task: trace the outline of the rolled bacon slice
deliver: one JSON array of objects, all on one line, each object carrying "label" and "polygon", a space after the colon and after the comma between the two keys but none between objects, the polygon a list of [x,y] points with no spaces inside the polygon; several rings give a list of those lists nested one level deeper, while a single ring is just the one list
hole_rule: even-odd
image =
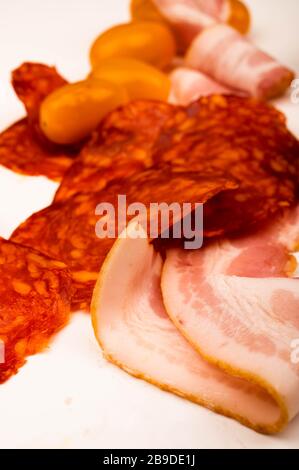
[{"label": "rolled bacon slice", "polygon": [[248,31],[250,24],[250,15],[245,5],[240,0],[153,0],[154,5],[156,6],[164,18],[173,26],[179,37],[181,44],[188,46],[193,39],[202,31],[206,28],[214,24],[221,22],[229,24],[244,34]]},{"label": "rolled bacon slice", "polygon": [[[236,376],[204,359],[178,331],[167,315],[162,302],[160,287],[160,279],[163,261],[150,243],[139,225],[133,219],[125,232],[115,243],[103,266],[94,292],[92,304],[92,319],[96,336],[105,354],[106,358],[132,375],[154,384],[163,389],[174,393],[222,414],[232,417],[259,431],[274,431],[278,428],[272,424],[288,420],[283,416],[277,400],[262,384]],[[140,238],[132,239],[137,230]]]},{"label": "rolled bacon slice", "polygon": [[266,396],[271,397],[273,406],[270,411],[268,400],[259,410],[255,421],[248,415],[252,428],[269,433],[278,431],[299,412],[299,365],[292,356],[294,342],[299,340],[299,279],[289,277],[295,270],[294,258],[290,257],[289,252],[298,246],[299,234],[299,206],[273,224],[263,228],[260,232],[234,239],[219,241],[201,250],[195,251],[172,250],[168,252],[162,275],[162,292],[165,307],[170,317],[179,330],[205,359],[229,374],[243,379],[264,389]]},{"label": "rolled bacon slice", "polygon": [[284,93],[291,83],[294,77],[294,73],[287,68],[281,65],[274,59],[267,54],[258,49],[234,29],[224,24],[218,24],[206,29],[197,36],[191,44],[186,54],[185,61],[187,66],[201,71],[226,86],[244,91],[255,97],[263,99],[272,99]]},{"label": "rolled bacon slice", "polygon": [[217,19],[204,10],[199,8],[196,0],[153,0],[156,6],[162,14],[170,23],[178,34],[180,41],[184,46],[188,46],[197,35],[200,32],[204,29],[212,25],[217,24]]},{"label": "rolled bacon slice", "polygon": [[171,97],[170,101],[175,104],[186,106],[192,102],[203,96],[207,96],[213,94],[235,94],[235,91],[230,88],[226,87],[212,79],[208,76],[198,71],[185,67],[179,67],[170,74],[171,84]]}]

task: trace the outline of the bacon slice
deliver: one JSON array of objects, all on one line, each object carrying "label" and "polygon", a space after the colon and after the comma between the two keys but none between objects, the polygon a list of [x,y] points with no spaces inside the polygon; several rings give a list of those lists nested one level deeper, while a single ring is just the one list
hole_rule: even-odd
[{"label": "bacon slice", "polygon": [[195,251],[169,250],[164,267],[161,284],[165,307],[170,317],[179,330],[205,359],[231,374],[243,378],[264,388],[276,402],[280,409],[280,413],[258,416],[258,421],[251,422],[252,427],[267,432],[277,432],[299,412],[299,365],[292,361],[292,342],[299,339],[299,280],[286,276],[290,268],[289,253],[299,241],[299,206],[259,232],[239,238],[215,242],[202,250]]},{"label": "bacon slice", "polygon": [[173,27],[178,36],[180,46],[189,46],[191,41],[201,32],[206,28],[214,24],[220,23],[228,23],[243,34],[247,33],[250,26],[250,13],[244,4],[238,0],[153,0],[154,4],[162,15]]},{"label": "bacon slice", "polygon": [[149,243],[144,232],[144,238],[136,239],[129,238],[136,229],[136,222],[132,221],[127,228],[126,235],[116,241],[103,266],[94,292],[92,304],[92,319],[96,336],[107,358],[130,374],[154,384],[163,389],[183,397],[217,412],[237,419],[241,422],[258,430],[264,430],[270,428],[273,422],[279,421],[281,413],[277,403],[263,387],[241,378],[236,377],[203,359],[178,331],[168,317],[163,306],[159,283],[162,269],[162,260]]},{"label": "bacon slice", "polygon": [[186,67],[179,67],[170,74],[171,84],[171,102],[180,105],[187,105],[199,98],[203,96],[207,96],[213,94],[237,94],[233,89],[226,87],[212,79],[208,76],[198,71],[196,71]]},{"label": "bacon slice", "polygon": [[187,66],[197,69],[229,87],[235,88],[246,92],[255,97],[265,99],[270,99],[279,96],[284,93],[291,83],[294,77],[294,73],[285,67],[281,65],[274,59],[264,52],[259,50],[245,38],[231,27],[223,24],[219,24],[206,29],[196,37],[190,46],[186,54],[185,62]]},{"label": "bacon slice", "polygon": [[[220,13],[220,9],[214,8],[218,2],[214,0],[210,3],[214,4],[211,9],[207,8],[207,2],[203,2],[195,0],[153,0],[156,6],[167,20],[172,24],[179,36],[181,42],[186,46],[188,46],[192,40],[196,37],[196,35],[204,29],[214,24],[217,24],[217,18],[211,16],[211,12]],[[222,4],[227,3],[222,0],[221,1]],[[199,8],[199,3],[201,4]]]}]

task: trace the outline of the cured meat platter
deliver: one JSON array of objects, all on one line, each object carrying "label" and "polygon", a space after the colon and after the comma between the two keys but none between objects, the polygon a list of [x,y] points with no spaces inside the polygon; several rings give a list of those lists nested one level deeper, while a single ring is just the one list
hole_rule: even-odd
[{"label": "cured meat platter", "polygon": [[[142,66],[128,61],[130,70],[140,67],[141,73],[151,72],[156,79],[148,87],[149,99],[160,99],[153,108],[152,101],[127,102],[127,96],[115,86],[107,87],[104,104],[111,113],[84,148],[76,124],[61,133],[50,118],[56,111],[49,99],[63,87],[81,86],[79,81],[89,73],[87,51],[95,37],[109,28],[129,21],[128,2],[121,0],[72,2],[71,15],[66,2],[18,2],[18,16],[11,2],[4,2],[0,39],[6,46],[1,58],[0,130],[8,129],[0,138],[0,258],[5,260],[0,286],[3,302],[14,320],[8,330],[7,367],[0,374],[0,448],[279,448],[299,448],[299,417],[295,417],[298,406],[287,370],[271,368],[272,349],[281,343],[255,337],[255,327],[272,304],[267,295],[276,295],[281,266],[280,243],[298,243],[294,213],[288,213],[265,229],[256,249],[255,233],[234,240],[235,231],[267,222],[279,207],[293,205],[297,182],[292,162],[299,134],[299,81],[292,81],[299,72],[299,62],[296,45],[299,6],[296,0],[280,2],[246,0],[252,19],[249,40],[277,59],[284,67],[262,55],[257,58],[276,70],[275,83],[233,80],[228,68],[222,85],[218,66],[205,68],[210,41],[227,53],[224,44],[244,40],[230,26],[207,24],[209,30],[192,43],[183,68],[180,63],[169,75],[172,81],[171,104],[164,101],[168,81],[150,63]],[[174,201],[200,202],[208,207],[204,236],[208,239],[233,233],[232,238],[217,243],[217,263],[214,267],[214,241],[204,252],[204,262],[191,253],[182,259],[175,250],[164,259],[165,253],[157,255],[145,236],[141,242],[117,241],[104,262],[112,244],[109,240],[96,244],[82,236],[84,224],[94,227],[97,220],[94,214],[86,219],[86,207],[95,208],[104,188],[106,201],[115,203],[115,194],[125,192],[130,200],[151,201],[146,187],[170,204]],[[212,308],[218,293],[231,310],[235,292],[241,292],[242,309],[250,308],[250,290],[254,290],[257,300],[247,326],[252,332],[247,359],[251,363],[260,358],[261,375],[271,386],[264,386],[249,375],[237,376],[238,365],[227,371],[223,364],[232,363],[230,348],[241,357],[242,334],[222,350],[229,328],[242,329],[237,316],[227,328],[217,330],[217,318],[211,317],[214,325],[207,344],[192,322],[194,286],[189,277],[193,264],[202,263],[198,279],[204,280],[199,302],[201,307]],[[156,346],[160,352],[167,346],[173,353],[160,361],[156,348],[140,348],[139,360],[135,360],[133,330],[139,331],[140,312],[150,340],[162,331],[171,331],[170,337]],[[192,360],[198,343],[205,344],[206,355],[219,349],[225,377],[219,376],[218,363],[197,370]],[[152,299],[150,289],[144,297],[136,298],[128,310],[122,304],[129,299],[133,281],[138,279],[139,286],[152,286],[160,276],[163,299]],[[289,296],[298,296],[298,273],[293,273],[296,253],[287,266],[294,276],[283,284]],[[288,298],[291,313],[283,308],[284,298],[278,297],[279,317],[299,328],[292,316],[298,305]],[[193,383],[195,372],[216,380],[214,391],[205,395],[207,385]],[[28,305],[9,300],[11,277],[14,295],[26,296],[34,291],[35,301]],[[286,389],[282,386],[276,403],[271,387],[277,383],[276,373],[286,374]],[[226,165],[213,154],[215,136],[226,152]],[[199,97],[189,90],[200,83],[216,95]],[[214,133],[214,126],[225,132],[224,121],[231,132],[229,136],[235,147],[226,148],[227,138]],[[203,150],[195,150],[194,135],[205,135],[207,143]],[[236,167],[233,152],[236,148],[244,157],[245,165]],[[31,309],[39,315],[28,322],[18,312]],[[97,60],[100,48],[98,39],[91,48],[91,63]],[[90,88],[102,77],[103,71],[97,68],[90,80]],[[172,44],[165,35],[163,58],[171,53]],[[238,280],[246,277],[263,281],[250,287]],[[27,115],[13,92],[9,78],[12,71],[15,91],[25,106]],[[190,165],[187,172],[178,157],[187,153]],[[261,149],[275,161],[269,168],[261,153]],[[121,310],[116,327],[109,312]],[[17,160],[6,158],[12,145],[16,150]],[[215,203],[225,214],[215,222]],[[221,278],[228,259],[230,280]],[[32,101],[30,91],[32,75],[37,91]],[[247,411],[248,396],[256,400],[255,407]],[[294,338],[285,328],[283,342]],[[267,271],[271,259],[271,283],[267,283]],[[182,369],[172,370],[174,361],[182,362]],[[176,189],[174,195],[168,192],[169,179]],[[125,316],[135,312],[136,318],[128,323]],[[247,145],[257,150],[246,157]],[[185,307],[190,312],[188,322],[182,313]],[[103,262],[100,282],[93,289]],[[108,156],[99,166],[98,159],[103,153]],[[270,99],[275,109],[259,99]],[[92,320],[87,312],[92,298]],[[206,165],[203,152],[212,155]],[[202,184],[194,191],[194,178]],[[155,308],[160,319],[150,317]],[[228,206],[232,211],[227,219],[225,210]],[[134,219],[126,228],[133,231]],[[158,371],[150,375],[153,363]],[[186,39],[182,33],[179,49]],[[40,121],[35,117],[40,106]],[[160,25],[156,34],[164,34]],[[199,105],[189,103],[200,98]],[[200,65],[198,50],[203,53]],[[209,173],[211,161],[214,174]],[[93,116],[91,107],[86,115]]]}]

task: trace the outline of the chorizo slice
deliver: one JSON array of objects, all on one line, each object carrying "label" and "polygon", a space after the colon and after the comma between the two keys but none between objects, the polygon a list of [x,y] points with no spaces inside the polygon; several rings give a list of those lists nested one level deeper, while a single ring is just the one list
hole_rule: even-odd
[{"label": "chorizo slice", "polygon": [[0,135],[0,164],[16,172],[27,175],[35,176],[42,175],[54,180],[60,181],[67,169],[71,166],[73,158],[78,154],[79,149],[76,147],[59,146],[49,141],[42,133],[39,127],[38,121],[40,104],[46,96],[56,89],[67,83],[65,79],[60,76],[54,67],[49,67],[45,65],[36,63],[25,63],[12,72],[12,83],[17,95],[24,105],[27,113],[27,117],[17,122],[4,131]]},{"label": "chorizo slice", "polygon": [[60,181],[66,171],[72,165],[73,160],[68,154],[57,148],[55,150],[51,147],[49,148],[45,142],[41,142],[31,125],[29,125],[27,118],[17,122],[11,126],[5,131],[0,134],[0,164],[18,173],[34,176],[44,175],[53,180]]},{"label": "chorizo slice", "polygon": [[298,196],[299,168],[299,141],[287,130],[285,117],[273,107],[256,99],[231,96],[213,95],[208,97],[204,97],[188,106],[186,116],[181,116],[180,121],[167,130],[167,138],[162,134],[156,143],[156,152],[153,159],[160,164],[165,163],[182,172],[192,168],[193,171],[205,174],[211,172],[226,175],[240,183],[237,189],[220,194],[211,201],[209,208],[213,205],[218,207],[218,217],[213,219],[206,214],[208,224],[213,223],[209,228],[219,235],[227,230],[228,220],[231,224],[231,230],[237,230],[266,219],[282,208],[292,205]]},{"label": "chorizo slice", "polygon": [[35,250],[0,238],[0,339],[4,352],[4,359],[0,364],[0,383],[4,382],[17,371],[26,361],[26,357],[42,350],[48,343],[51,337],[55,333],[67,323],[69,316],[72,291],[70,274],[64,263],[47,257]]},{"label": "chorizo slice", "polygon": [[[34,247],[47,255],[63,261],[71,270],[75,292],[73,299],[73,309],[88,310],[93,289],[98,276],[99,270],[117,235],[117,230],[114,235],[97,237],[96,231],[97,223],[105,218],[105,214],[96,215],[96,209],[99,203],[110,203],[115,209],[115,213],[108,215],[114,217],[118,209],[118,195],[125,195],[127,199],[127,204],[138,202],[144,204],[147,210],[151,202],[165,202],[169,204],[176,202],[204,203],[221,191],[235,187],[235,182],[210,175],[209,179],[203,176],[199,185],[198,174],[186,173],[173,173],[164,167],[163,169],[149,169],[131,176],[124,180],[115,181],[102,191],[87,193],[79,193],[63,201],[57,202],[46,208],[34,214],[18,227],[12,235],[12,240]],[[113,220],[117,229],[119,220],[117,216]],[[129,214],[127,220],[131,219]]]},{"label": "chorizo slice", "polygon": [[147,100],[136,100],[110,113],[103,121],[99,129],[95,132],[90,140],[83,148],[79,156],[70,169],[65,175],[55,196],[55,201],[63,200],[79,192],[88,192],[101,190],[114,180],[120,178],[126,178],[135,173],[153,165],[152,152],[154,144],[160,133],[162,127],[173,124],[176,114],[181,108],[162,102]]}]

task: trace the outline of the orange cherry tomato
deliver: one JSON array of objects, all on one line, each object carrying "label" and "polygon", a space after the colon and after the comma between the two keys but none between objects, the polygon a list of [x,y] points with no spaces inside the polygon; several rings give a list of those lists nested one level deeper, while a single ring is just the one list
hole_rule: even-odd
[{"label": "orange cherry tomato", "polygon": [[47,97],[43,102],[40,109],[40,127],[47,138],[54,142],[61,144],[71,144],[79,141],[88,136],[97,126],[106,114],[124,103],[128,102],[128,96],[124,88],[103,80],[91,79],[71,84],[68,84],[56,90]]},{"label": "orange cherry tomato", "polygon": [[171,83],[167,75],[151,65],[135,59],[125,58],[113,58],[100,62],[90,75],[92,77],[105,80],[123,86],[126,90],[130,99],[146,99],[167,100],[169,94]]},{"label": "orange cherry tomato", "polygon": [[159,22],[139,21],[123,24],[113,27],[102,34],[96,39],[91,48],[90,53],[90,59],[93,69],[102,61],[109,58],[118,57],[126,57],[138,59],[153,65],[159,68],[165,68],[173,59],[176,52],[176,46],[175,39],[170,29],[165,25]]},{"label": "orange cherry tomato", "polygon": [[130,10],[131,12],[131,16],[133,20],[160,21],[166,21],[162,15],[158,9],[152,1],[153,0],[131,0]]},{"label": "orange cherry tomato", "polygon": [[228,24],[236,29],[242,34],[246,34],[249,30],[251,21],[250,14],[249,10],[243,2],[239,0],[229,0],[230,8],[230,14],[228,20]]}]

